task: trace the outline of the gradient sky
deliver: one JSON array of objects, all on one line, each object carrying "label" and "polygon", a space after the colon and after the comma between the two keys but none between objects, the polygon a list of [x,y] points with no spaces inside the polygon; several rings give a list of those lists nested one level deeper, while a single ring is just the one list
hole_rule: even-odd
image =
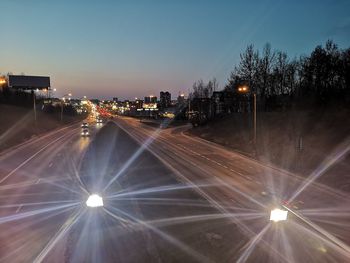
[{"label": "gradient sky", "polygon": [[12,72],[18,74],[23,72],[27,75],[51,75],[52,87],[57,89],[58,96],[70,92],[77,98],[86,95],[90,97],[107,98],[117,97],[122,98],[142,97],[148,94],[159,95],[159,90],[169,90],[175,98],[180,91],[187,92],[195,80],[217,77],[221,88],[225,84],[230,72],[238,61],[239,54],[250,43],[261,49],[265,42],[270,42],[273,48],[285,51],[292,57],[307,54],[318,44],[324,44],[327,39],[332,39],[342,48],[350,47],[350,0],[296,0],[292,1],[274,0],[239,1],[203,1],[197,0],[151,1],[61,0],[0,0],[0,73]]}]

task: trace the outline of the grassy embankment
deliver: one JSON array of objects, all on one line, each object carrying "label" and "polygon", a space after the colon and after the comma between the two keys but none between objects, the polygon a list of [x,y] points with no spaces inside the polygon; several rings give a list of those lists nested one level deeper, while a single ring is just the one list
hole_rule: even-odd
[{"label": "grassy embankment", "polygon": [[64,116],[63,122],[60,121],[60,117],[58,113],[53,114],[45,113],[39,110],[37,112],[37,122],[34,121],[34,114],[32,109],[25,108],[8,105],[0,105],[0,151],[2,151],[13,146],[21,143],[31,138],[54,129],[58,128],[83,118],[82,116]]},{"label": "grassy embankment", "polygon": [[[256,158],[262,161],[300,174],[306,176],[327,166],[333,158],[337,158],[338,162],[317,180],[350,192],[350,152],[341,158],[335,157],[350,145],[350,110],[331,110],[284,112],[274,112],[258,113],[257,136],[257,153]],[[190,134],[212,141],[243,153],[247,155],[254,156],[254,145],[252,139],[252,116],[248,114],[233,114],[231,115],[214,121],[204,126],[192,129]]]}]

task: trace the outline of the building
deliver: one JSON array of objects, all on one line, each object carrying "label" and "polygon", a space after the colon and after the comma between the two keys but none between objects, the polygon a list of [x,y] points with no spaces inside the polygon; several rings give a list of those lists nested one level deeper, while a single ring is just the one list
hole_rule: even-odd
[{"label": "building", "polygon": [[[139,111],[140,116],[155,118],[157,118],[158,114],[158,108],[157,97],[152,95],[145,97],[145,98],[142,104],[142,109],[137,109],[137,111]],[[138,102],[141,103],[142,101]]]},{"label": "building", "polygon": [[147,95],[144,99],[144,103],[148,104],[151,103],[157,103],[157,97],[152,95],[148,96]]},{"label": "building", "polygon": [[171,94],[167,91],[163,92],[162,90],[160,93],[160,106],[162,109],[167,108],[171,106]]},{"label": "building", "polygon": [[212,97],[214,109],[214,114],[217,115],[223,114],[225,111],[224,92],[218,91],[214,91]]},{"label": "building", "polygon": [[143,103],[144,101],[140,99],[136,99],[134,103],[136,108],[137,109],[141,109],[143,105]]},{"label": "building", "polygon": [[112,99],[114,100],[112,101],[117,103],[118,102],[118,98],[116,97],[115,97]]},{"label": "building", "polygon": [[206,122],[212,118],[213,116],[212,102],[210,98],[193,98],[191,101],[189,106],[188,117],[191,123],[195,126],[197,126]]},{"label": "building", "polygon": [[182,105],[186,104],[185,94],[184,96],[184,94],[180,94],[177,99],[177,104],[178,106],[182,106]]}]

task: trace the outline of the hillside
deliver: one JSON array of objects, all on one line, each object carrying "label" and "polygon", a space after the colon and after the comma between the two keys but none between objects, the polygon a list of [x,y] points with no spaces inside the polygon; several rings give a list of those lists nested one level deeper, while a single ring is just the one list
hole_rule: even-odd
[{"label": "hillside", "polygon": [[60,121],[60,117],[56,114],[50,114],[39,111],[37,111],[37,123],[35,123],[34,118],[34,114],[32,109],[24,108],[10,105],[6,105],[0,104],[0,151],[25,141],[31,138],[40,134],[54,129],[71,122],[77,120],[77,117],[68,116],[64,116],[63,123]]},{"label": "hillside", "polygon": [[[326,164],[333,160],[338,159],[336,165],[329,169],[327,173],[319,178],[320,181],[345,190],[350,191],[350,176],[348,172],[350,169],[350,153],[344,155],[340,159],[340,153],[350,146],[350,110],[336,110],[334,109],[314,112],[310,111],[258,113],[257,136],[257,159],[300,174],[307,177],[311,172],[327,167]],[[254,156],[254,149],[252,139],[252,116],[248,114],[232,114],[228,116],[211,122],[205,126],[192,129],[189,133],[231,148],[250,156]],[[341,184],[339,184],[337,178],[346,176],[349,179],[345,185],[343,179]]]}]

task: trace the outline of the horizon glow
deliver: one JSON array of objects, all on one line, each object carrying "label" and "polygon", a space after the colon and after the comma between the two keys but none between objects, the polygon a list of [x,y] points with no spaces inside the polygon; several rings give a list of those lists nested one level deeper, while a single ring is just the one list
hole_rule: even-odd
[{"label": "horizon glow", "polygon": [[174,2],[152,1],[148,2],[138,1],[130,3],[126,1],[53,1],[18,1],[4,0],[1,7],[2,11],[0,18],[2,40],[0,51],[1,62],[0,73],[12,72],[16,74],[24,73],[28,75],[47,75],[51,77],[52,87],[57,89],[57,96],[71,92],[77,97],[86,96],[90,98],[110,99],[116,97],[123,99],[139,98],[152,94],[159,96],[159,91],[168,90],[174,99],[181,93],[187,93],[195,80],[202,79],[206,81],[214,77],[218,79],[221,88],[225,85],[230,73],[238,62],[240,53],[251,43],[260,50],[266,42],[271,43],[273,49],[286,51],[290,57],[308,54],[319,44],[324,44],[327,39],[332,39],[342,48],[350,47],[350,20],[348,16],[350,2],[323,0],[315,2],[285,2],[277,0],[251,1],[247,3],[243,1],[200,1],[178,1]]}]

